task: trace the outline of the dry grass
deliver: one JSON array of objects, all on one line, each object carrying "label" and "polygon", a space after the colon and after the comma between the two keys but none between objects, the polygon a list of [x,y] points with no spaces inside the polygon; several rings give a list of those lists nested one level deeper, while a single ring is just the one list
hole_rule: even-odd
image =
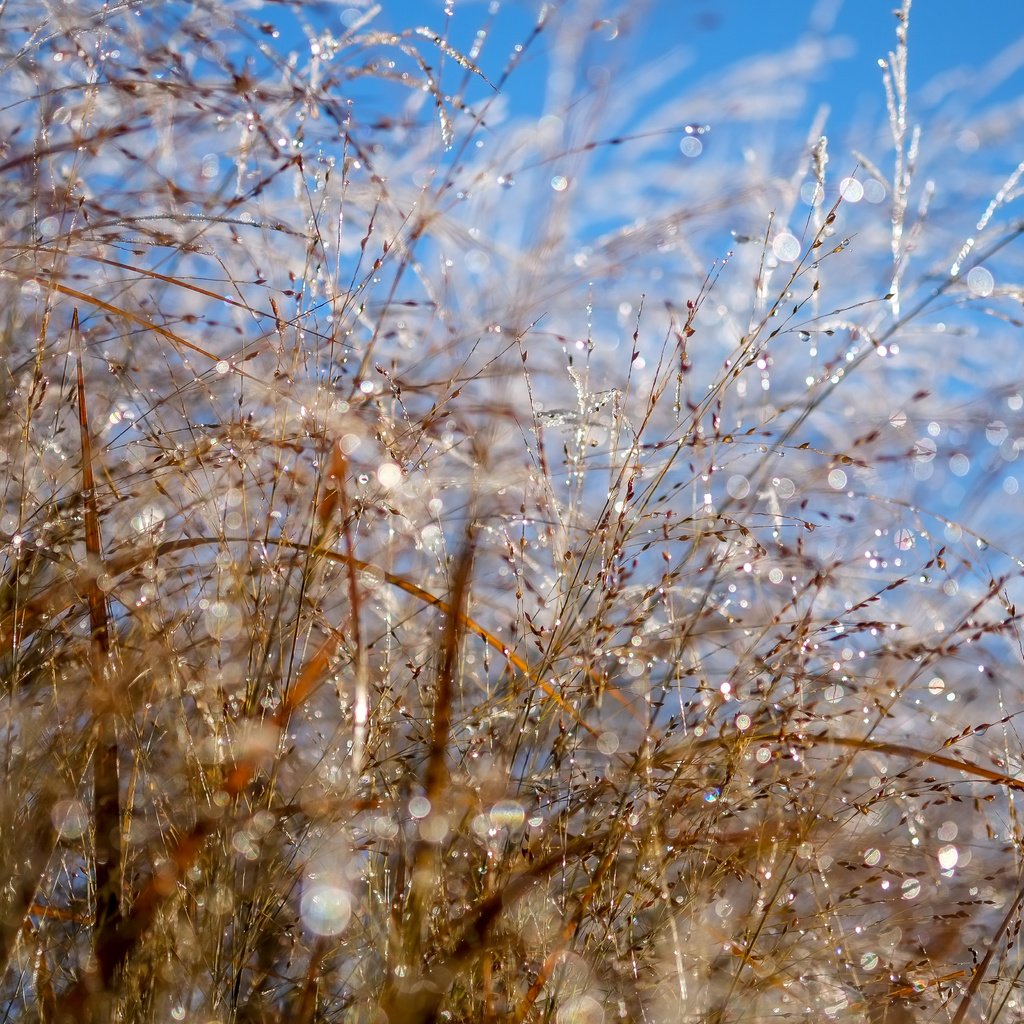
[{"label": "dry grass", "polygon": [[[971,127],[986,162],[965,175],[927,121],[917,130],[906,70],[908,1],[885,72],[890,127],[840,148],[815,121],[806,141],[772,155],[765,134],[788,116],[757,99],[801,87],[831,51],[806,45],[670,103],[657,80],[631,74],[582,3],[548,11],[505,65],[483,31],[464,53],[439,33],[385,33],[373,16],[310,38],[291,58],[277,31],[316,14],[239,4],[45,5],[15,1],[0,6],[3,341],[0,540],[2,932],[4,1019],[52,1021],[731,1022],[779,1019],[879,1022],[1021,1020],[1021,646],[1015,462],[1024,433],[1019,365],[1020,225],[1009,215],[1019,172],[1003,164],[1009,112],[993,105]],[[553,107],[532,123],[507,109],[519,76],[549,70]],[[858,150],[860,184],[839,187]]]}]

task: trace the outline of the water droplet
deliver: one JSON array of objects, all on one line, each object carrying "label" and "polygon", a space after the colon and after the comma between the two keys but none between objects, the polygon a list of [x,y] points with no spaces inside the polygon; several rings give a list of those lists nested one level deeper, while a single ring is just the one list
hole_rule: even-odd
[{"label": "water droplet", "polygon": [[1009,431],[1005,423],[1000,420],[994,420],[987,425],[985,432],[987,442],[996,447],[1000,446],[1009,436]]},{"label": "water droplet", "polygon": [[693,136],[685,136],[680,142],[679,147],[682,154],[688,158],[692,159],[700,156],[703,150],[703,144],[700,139]]},{"label": "water droplet", "polygon": [[165,512],[157,505],[147,505],[131,519],[132,527],[139,533],[146,533],[160,529],[163,525],[165,518]]},{"label": "water droplet", "polygon": [[728,480],[726,484],[726,489],[730,496],[735,499],[741,499],[747,496],[750,492],[750,485],[748,480],[745,476],[739,475],[733,475]]},{"label": "water droplet", "polygon": [[906,529],[898,529],[894,536],[894,541],[897,548],[902,551],[909,550],[914,547],[915,541],[914,533],[910,530]]},{"label": "water droplet", "polygon": [[901,885],[901,897],[905,900],[911,900],[916,898],[920,895],[921,889],[921,884],[919,880],[915,878],[906,878]]},{"label": "water droplet", "polygon": [[496,827],[512,829],[520,827],[525,819],[525,811],[519,802],[511,799],[506,799],[497,802],[492,808],[490,814],[490,823]]},{"label": "water droplet", "polygon": [[994,287],[994,279],[992,273],[984,267],[976,266],[969,271],[966,279],[969,290],[978,297],[986,297],[992,294]]},{"label": "water droplet", "polygon": [[389,461],[381,464],[377,471],[377,477],[378,481],[383,488],[390,490],[397,486],[400,482],[402,478],[402,469],[395,463]]},{"label": "water droplet", "polygon": [[864,196],[864,187],[856,178],[846,177],[840,183],[840,194],[844,202],[853,203],[859,202]]},{"label": "water droplet", "polygon": [[346,928],[351,917],[351,898],[345,890],[335,885],[313,882],[304,889],[300,904],[300,911],[304,926],[317,935],[337,935]]},{"label": "water droplet", "polygon": [[800,255],[800,241],[787,230],[777,235],[772,243],[772,250],[777,259],[786,263],[796,262]]},{"label": "water droplet", "polygon": [[59,800],[51,809],[51,821],[62,839],[73,840],[80,838],[88,829],[90,820],[88,808],[79,800]]},{"label": "water droplet", "polygon": [[431,803],[425,796],[415,796],[409,802],[409,812],[412,817],[419,819],[426,817],[431,812]]},{"label": "water droplet", "polygon": [[918,439],[915,443],[915,458],[918,463],[927,463],[932,461],[935,457],[937,453],[937,445],[930,437]]}]

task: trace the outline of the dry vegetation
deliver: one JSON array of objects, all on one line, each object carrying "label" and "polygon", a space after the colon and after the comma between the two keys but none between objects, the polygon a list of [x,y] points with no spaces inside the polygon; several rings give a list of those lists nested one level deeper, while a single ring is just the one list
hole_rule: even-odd
[{"label": "dry vegetation", "polygon": [[[486,1022],[1015,1021],[1021,1020],[1021,667],[1018,450],[1024,444],[1018,238],[1013,109],[984,104],[962,145],[963,96],[934,97],[919,130],[907,75],[907,2],[883,73],[890,118],[846,143],[825,140],[825,114],[803,117],[802,88],[834,57],[825,38],[723,74],[713,87],[666,91],[664,63],[638,69],[627,58],[631,25],[572,2],[548,9],[507,60],[477,7],[394,36],[380,15],[242,3],[0,3],[0,286],[3,296],[0,443],[0,696],[3,1020]],[[531,120],[511,103],[522,77],[549,75],[545,111]]]}]

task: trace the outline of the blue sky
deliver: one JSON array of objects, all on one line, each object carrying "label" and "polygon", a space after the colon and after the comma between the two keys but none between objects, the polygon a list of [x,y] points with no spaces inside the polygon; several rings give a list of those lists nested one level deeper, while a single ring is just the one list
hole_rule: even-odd
[{"label": "blue sky", "polygon": [[[828,0],[820,3],[688,0],[657,0],[649,4],[594,4],[602,16],[616,21],[621,41],[631,48],[636,62],[675,52],[691,82],[710,82],[720,69],[760,54],[771,54],[792,45],[801,35],[825,33],[843,38],[849,44],[844,58],[835,61],[828,75],[821,80],[819,102],[827,102],[841,121],[849,117],[881,113],[885,105],[877,62],[894,44],[894,0]],[[939,85],[970,90],[980,72],[989,67],[994,77],[988,101],[1007,100],[1024,95],[1024,80],[1019,55],[1024,46],[1024,3],[966,5],[952,0],[921,0],[911,9],[911,73],[918,86],[939,79]],[[447,36],[455,46],[467,46],[477,28],[488,19],[488,3],[460,0],[447,4],[453,14],[446,20],[444,0],[383,0],[379,24],[398,29],[425,24]],[[527,36],[540,4],[519,1],[500,5],[482,61],[484,68],[500,68],[502,57]],[[523,113],[541,98],[519,74],[512,92]],[[1006,55],[1014,70],[1004,78],[992,64],[1001,55]],[[552,40],[542,39],[532,57],[539,62]],[[636,11],[634,22],[614,14],[621,9]],[[538,85],[543,81],[542,73],[532,76]],[[1015,46],[1017,58],[1005,51]]]}]

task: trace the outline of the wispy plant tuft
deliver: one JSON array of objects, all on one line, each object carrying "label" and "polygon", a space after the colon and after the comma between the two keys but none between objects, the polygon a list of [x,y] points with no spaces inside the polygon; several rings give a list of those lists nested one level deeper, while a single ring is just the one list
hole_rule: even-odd
[{"label": "wispy plant tuft", "polygon": [[[825,36],[686,90],[668,61],[631,62],[634,22],[614,4],[549,4],[528,24],[520,4],[438,11],[396,31],[385,7],[223,3],[9,3],[0,5],[0,343],[0,747],[2,754],[0,938],[4,1019],[52,1021],[657,1022],[1020,1020],[1022,833],[1020,455],[1022,449],[1020,164],[1009,109],[984,102],[966,141],[947,130],[956,97],[916,99],[910,0],[896,14],[894,43],[880,74],[889,123],[831,132],[826,111],[805,114],[808,86],[838,52]],[[544,108],[531,117],[518,89],[545,75]],[[512,53],[500,52],[509,17],[522,29]]]}]

